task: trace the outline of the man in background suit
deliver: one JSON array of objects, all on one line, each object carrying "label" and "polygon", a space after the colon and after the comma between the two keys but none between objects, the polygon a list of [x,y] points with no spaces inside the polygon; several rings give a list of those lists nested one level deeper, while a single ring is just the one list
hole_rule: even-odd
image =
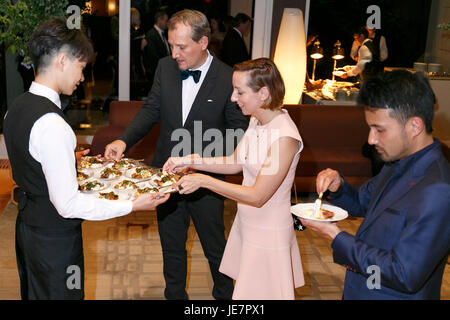
[{"label": "man in background suit", "polygon": [[[192,10],[183,10],[173,15],[168,24],[169,43],[172,51],[171,57],[162,58],[159,62],[151,91],[145,104],[121,137],[107,146],[105,152],[106,157],[120,159],[123,153],[148,133],[159,120],[161,128],[152,165],[161,168],[170,156],[183,156],[194,153],[206,152],[210,141],[203,135],[213,132],[220,132],[226,142],[226,133],[230,134],[229,129],[239,129],[242,136],[248,125],[248,120],[230,99],[232,91],[232,69],[211,55],[207,49],[210,32],[208,20],[202,13]],[[209,263],[214,285],[212,294],[217,299],[231,299],[233,290],[233,281],[218,271],[226,242],[224,234],[223,212],[224,206],[223,198],[205,189],[201,189],[191,195],[172,194],[170,203],[157,211],[159,233],[163,252],[164,268],[164,275],[166,283],[165,295],[166,299],[187,299],[186,287],[187,265],[186,240],[191,217]],[[181,144],[183,149],[177,153]],[[220,152],[210,156],[219,156]]]},{"label": "man in background suit", "polygon": [[147,32],[146,37],[147,44],[144,49],[144,65],[145,67],[147,80],[149,81],[150,87],[153,82],[153,80],[158,62],[162,58],[166,56],[170,55],[170,49],[166,38],[164,33],[167,27],[168,16],[166,12],[162,11],[157,11],[154,16],[155,22],[154,26]]},{"label": "man in background suit", "polygon": [[238,13],[233,20],[233,28],[229,29],[224,39],[221,52],[221,59],[230,66],[233,67],[237,63],[249,60],[250,56],[244,38],[250,31],[252,22],[252,19],[247,15],[243,13]]},{"label": "man in background suit", "polygon": [[324,237],[332,240],[334,262],[347,266],[343,299],[439,299],[444,268],[448,258],[450,246],[450,167],[442,152],[440,142],[431,136],[435,98],[427,79],[420,73],[413,74],[403,70],[385,73],[365,82],[360,91],[359,104],[365,106],[366,120],[370,128],[368,142],[373,145],[386,163],[381,172],[358,189],[353,187],[336,171],[327,169],[319,173],[316,183],[318,193],[330,191],[330,202],[348,210],[353,216],[365,217],[355,237],[342,231],[334,224],[301,219],[302,223]]}]

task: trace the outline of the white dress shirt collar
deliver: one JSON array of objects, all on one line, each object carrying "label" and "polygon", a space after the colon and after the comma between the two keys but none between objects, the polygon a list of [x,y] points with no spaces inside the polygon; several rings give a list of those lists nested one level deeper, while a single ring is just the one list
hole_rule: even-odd
[{"label": "white dress shirt collar", "polygon": [[50,100],[51,101],[61,109],[61,104],[60,97],[58,93],[52,89],[46,86],[33,81],[29,89],[29,92],[36,95],[42,96]]},{"label": "white dress shirt collar", "polygon": [[198,68],[192,70],[201,70],[201,75],[198,83],[194,83],[193,77],[189,77],[182,81],[182,120],[183,126],[187,119],[197,94],[200,89],[213,60],[213,57],[207,49],[208,56],[205,62]]},{"label": "white dress shirt collar", "polygon": [[242,33],[235,27],[232,28],[237,32],[238,32],[238,33],[241,37],[242,38],[243,38]]},{"label": "white dress shirt collar", "polygon": [[211,64],[213,57],[210,53],[209,50],[206,50],[207,54],[207,58],[203,64],[199,67],[195,69],[188,69],[191,70],[199,70],[203,73],[201,73],[201,78],[200,83],[206,74]]}]

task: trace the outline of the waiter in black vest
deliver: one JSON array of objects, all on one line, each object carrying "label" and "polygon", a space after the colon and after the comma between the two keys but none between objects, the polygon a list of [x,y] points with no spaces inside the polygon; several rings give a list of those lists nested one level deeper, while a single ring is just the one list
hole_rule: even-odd
[{"label": "waiter in black vest", "polygon": [[[230,101],[232,90],[232,69],[210,54],[207,49],[210,35],[210,27],[206,16],[200,12],[192,10],[184,10],[174,14],[168,22],[168,41],[173,55],[159,60],[152,88],[147,101],[120,138],[106,147],[105,156],[114,159],[120,159],[124,152],[146,135],[156,123],[160,122],[160,133],[152,165],[161,168],[168,158],[175,155],[182,156],[194,153],[202,153],[205,157],[212,141],[219,135],[220,144],[226,145],[226,133],[230,134],[231,142],[235,140],[234,130],[226,129],[239,129],[241,138],[248,125],[248,121],[236,104]],[[157,208],[158,226],[162,246],[166,287],[164,296],[168,299],[187,299],[186,286],[187,264],[186,239],[191,217],[204,250],[209,263],[214,285],[212,294],[215,299],[231,299],[233,290],[233,281],[218,271],[225,245],[224,225],[223,218],[224,201],[222,197],[204,188],[190,195],[172,194],[171,200]],[[230,154],[235,150],[232,142],[231,146]],[[208,156],[219,156],[222,151]],[[219,146],[218,141],[214,141],[215,146]]]},{"label": "waiter in black vest", "polygon": [[132,201],[111,201],[80,193],[78,189],[75,152],[76,138],[61,109],[60,94],[70,95],[84,79],[83,70],[93,53],[92,45],[81,30],[67,28],[65,19],[52,19],[40,26],[33,34],[29,43],[29,52],[35,67],[36,77],[29,90],[17,98],[10,107],[4,121],[4,136],[14,180],[20,188],[20,196],[16,226],[16,253],[22,299],[84,299],[84,266],[81,224],[83,220],[104,220],[125,215],[134,210],[153,210],[159,204],[168,200],[168,195],[156,200],[157,195],[142,196]]},{"label": "waiter in black vest", "polygon": [[377,75],[378,74],[383,72],[383,66],[380,59],[380,51],[379,46],[375,46],[373,40],[369,38],[368,30],[364,27],[361,27],[355,34],[355,40],[360,46],[358,53],[357,64],[354,66],[345,66],[342,68],[346,71],[342,74],[335,74],[342,78],[360,76],[361,80],[366,80]]}]

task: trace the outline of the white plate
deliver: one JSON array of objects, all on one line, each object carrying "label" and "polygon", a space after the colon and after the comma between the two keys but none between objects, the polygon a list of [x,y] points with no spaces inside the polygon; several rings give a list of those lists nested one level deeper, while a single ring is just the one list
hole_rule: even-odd
[{"label": "white plate", "polygon": [[[93,176],[93,173],[92,172],[88,172],[86,169],[82,169],[82,170],[77,171],[77,180],[80,185],[84,183],[87,180]],[[80,180],[79,178],[78,180],[78,175],[80,172],[86,175],[87,175],[87,177]]]},{"label": "white plate", "polygon": [[121,175],[116,175],[112,177],[111,176],[107,178],[102,178],[101,176],[104,170],[110,169],[112,170],[116,170],[109,167],[97,171],[95,176],[99,179],[105,181],[109,181],[116,180],[122,177],[123,176],[123,172],[119,170],[117,170],[120,174]]},{"label": "white plate", "polygon": [[[128,158],[122,158],[122,159],[118,161],[127,161],[127,165],[126,166],[117,168],[117,170],[125,171],[133,168],[138,166],[142,166],[143,165],[138,165],[136,160]],[[114,166],[115,162],[112,162],[108,164],[109,165],[107,166],[112,168]]]},{"label": "white plate", "polygon": [[159,192],[164,194],[167,193],[178,192],[178,190],[172,185],[170,186],[160,187],[159,190]]},{"label": "white plate", "polygon": [[85,180],[80,186],[90,182],[98,182],[103,184],[103,185],[100,189],[92,190],[83,190],[80,192],[87,193],[93,193],[97,192],[102,191],[109,187],[109,184],[105,182],[96,180]]},{"label": "white plate", "polygon": [[103,168],[108,162],[109,161],[104,158],[100,158],[101,163],[92,164],[88,163],[83,163],[83,161],[86,161],[91,158],[98,158],[94,156],[86,156],[81,158],[80,165],[79,167],[83,169],[96,169]]},{"label": "white plate", "polygon": [[314,210],[314,203],[301,203],[291,206],[291,213],[301,218],[317,221],[324,222],[334,222],[342,220],[348,218],[348,212],[340,207],[335,206],[326,204],[322,204],[322,208],[329,211],[334,212],[334,216],[330,219],[319,219],[307,216],[306,210]]},{"label": "white plate", "polygon": [[[130,199],[130,195],[128,193],[124,192],[117,192],[117,190],[113,190],[109,188],[109,189],[98,192],[95,194],[97,198],[103,199],[105,198],[100,198],[100,193],[105,193],[114,192],[115,195],[118,195],[118,199],[117,200],[128,200]],[[111,200],[111,201],[115,201],[116,200]],[[107,200],[109,200],[110,199],[105,199]]]},{"label": "white plate", "polygon": [[137,182],[130,180],[132,179],[122,179],[112,183],[112,186],[114,190],[119,191],[134,191],[140,186],[135,185],[135,188],[131,187],[132,188],[116,188],[116,184],[117,185],[121,183],[125,180],[130,181],[134,183],[136,183]]},{"label": "white plate", "polygon": [[153,175],[148,176],[150,177],[140,178],[135,178],[131,176],[135,173],[136,173],[136,169],[142,167],[134,167],[136,168],[132,168],[125,171],[125,175],[128,179],[129,178],[134,181],[138,181],[140,180],[152,178]]}]

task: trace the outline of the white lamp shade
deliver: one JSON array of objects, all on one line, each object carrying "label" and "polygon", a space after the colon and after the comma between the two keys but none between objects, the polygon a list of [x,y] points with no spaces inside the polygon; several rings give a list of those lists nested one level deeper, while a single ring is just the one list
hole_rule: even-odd
[{"label": "white lamp shade", "polygon": [[307,57],[306,52],[306,44],[303,14],[301,10],[297,8],[285,8],[283,14],[275,50],[274,57],[274,61],[283,78],[286,90],[284,104],[298,104],[300,101],[305,82]]}]

